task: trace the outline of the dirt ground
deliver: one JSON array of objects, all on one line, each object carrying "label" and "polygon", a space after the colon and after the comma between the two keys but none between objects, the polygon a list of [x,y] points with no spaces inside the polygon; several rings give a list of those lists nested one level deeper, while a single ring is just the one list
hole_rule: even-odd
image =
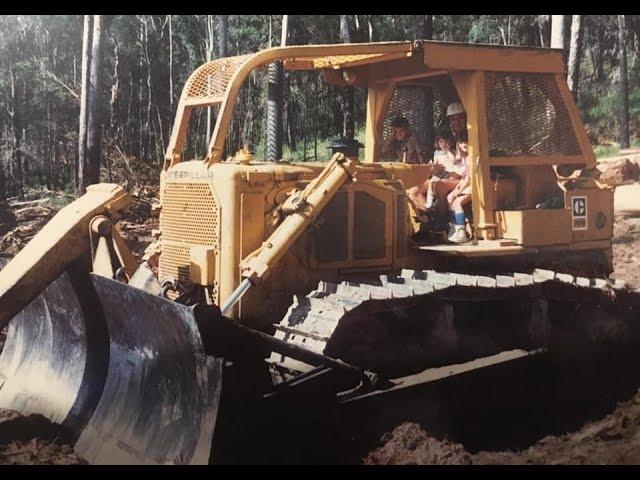
[{"label": "dirt ground", "polygon": [[620,464],[635,465],[640,463],[640,392],[630,400],[621,404],[610,414],[601,420],[587,424],[579,431],[560,436],[549,436],[544,438],[525,450],[517,451],[482,451],[475,454],[468,453],[461,444],[432,438],[418,425],[411,423],[405,423],[396,428],[385,440],[384,445],[367,456],[363,463],[373,465],[406,464],[435,465],[474,464],[577,464],[581,465]]},{"label": "dirt ground", "polygon": [[[579,464],[640,464],[640,390],[631,399],[618,405],[614,411],[601,420],[587,423],[580,430],[560,436],[547,436],[527,449],[518,451],[481,451],[475,454],[467,452],[463,445],[432,437],[419,425],[405,422],[381,440],[381,446],[366,457],[363,463],[373,465],[406,464]],[[616,211],[613,242],[614,277],[623,280],[632,288],[640,289],[640,184],[618,186],[615,197]]]},{"label": "dirt ground", "polygon": [[[0,409],[0,465],[12,464],[29,465],[35,464],[72,465],[88,463],[74,452],[72,446],[65,441],[63,429],[39,415],[22,416],[16,412]],[[11,256],[15,255],[53,215],[57,209],[48,202],[16,202],[12,208],[0,204],[0,253]],[[145,248],[152,240],[151,231],[158,228],[158,217],[152,213],[152,206],[157,200],[157,191],[152,190],[146,191],[139,189],[134,194],[132,205],[126,217],[121,223],[121,232],[129,247],[137,258],[142,257]],[[0,354],[2,351],[6,337],[6,328],[0,331]],[[3,382],[0,374],[0,389]]]},{"label": "dirt ground", "polygon": [[559,436],[547,436],[528,448],[520,451],[481,451],[475,454],[469,453],[461,444],[435,438],[431,436],[419,425],[412,423],[405,423],[399,426],[382,440],[383,445],[365,458],[364,463],[369,465],[412,464],[424,465],[493,464],[521,465],[526,464],[629,465],[640,465],[640,391],[629,400],[619,404],[617,408],[603,419],[588,423],[580,430]]},{"label": "dirt ground", "polygon": [[640,183],[631,185],[625,185],[617,187],[615,195],[616,213],[614,228],[613,248],[614,266],[614,277],[622,279],[634,288],[640,289]]},{"label": "dirt ground", "polygon": [[84,460],[77,456],[70,445],[66,444],[62,438],[63,434],[62,429],[58,426],[53,424],[40,415],[32,415],[25,417],[13,411],[0,409],[0,465],[65,465],[88,464]]}]

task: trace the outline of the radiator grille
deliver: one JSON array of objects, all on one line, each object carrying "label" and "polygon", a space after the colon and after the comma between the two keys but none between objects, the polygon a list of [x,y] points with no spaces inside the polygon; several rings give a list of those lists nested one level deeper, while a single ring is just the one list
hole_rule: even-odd
[{"label": "radiator grille", "polygon": [[190,281],[189,270],[190,261],[189,254],[191,245],[201,245],[219,247],[219,208],[212,194],[209,184],[205,183],[185,182],[167,182],[164,187],[162,200],[163,204],[160,217],[160,226],[162,233],[162,252],[159,265],[161,278],[171,277],[183,281]]}]

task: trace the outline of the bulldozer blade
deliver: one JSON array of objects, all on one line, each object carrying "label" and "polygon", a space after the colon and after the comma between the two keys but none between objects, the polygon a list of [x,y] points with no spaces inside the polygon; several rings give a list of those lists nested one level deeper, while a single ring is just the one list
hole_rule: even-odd
[{"label": "bulldozer blade", "polygon": [[[64,426],[77,453],[92,464],[205,464],[209,461],[221,390],[222,360],[205,355],[195,317],[195,309],[172,302],[125,284],[88,273],[86,266],[75,263],[10,321],[4,348],[0,356],[0,408],[12,409],[25,414],[39,413]],[[211,315],[211,310],[198,309],[198,316]]]},{"label": "bulldozer blade", "polygon": [[5,344],[0,357],[0,408],[10,409],[26,414],[42,414],[53,422],[67,426],[72,436],[77,436],[88,421],[100,397],[106,376],[109,351],[108,333],[95,299],[86,287],[86,277],[73,266],[53,282],[9,323]]},{"label": "bulldozer blade", "polygon": [[91,274],[90,281],[100,301],[109,333],[109,365],[102,395],[91,418],[81,434],[75,446],[77,453],[93,464],[208,464],[221,391],[222,360],[206,356],[194,315],[195,309],[166,300],[125,284]]}]

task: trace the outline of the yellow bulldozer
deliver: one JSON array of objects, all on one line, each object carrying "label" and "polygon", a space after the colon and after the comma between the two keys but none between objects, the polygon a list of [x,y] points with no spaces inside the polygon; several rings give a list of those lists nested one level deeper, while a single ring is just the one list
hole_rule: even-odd
[{"label": "yellow bulldozer", "polygon": [[[9,325],[7,341],[0,358],[0,407],[41,414],[69,428],[77,452],[92,463],[205,463],[216,458],[216,433],[230,424],[223,412],[252,394],[254,413],[263,402],[293,410],[310,398],[350,402],[543,352],[579,331],[594,342],[593,325],[607,325],[605,340],[622,341],[636,331],[640,294],[608,278],[612,270],[613,190],[597,181],[594,155],[565,79],[565,66],[561,50],[419,41],[359,44],[288,46],[207,62],[192,73],[182,92],[160,179],[160,235],[139,266],[120,237],[117,223],[130,203],[130,195],[116,184],[99,184],[62,210],[0,272],[0,328]],[[366,91],[366,125],[363,154],[352,148],[335,152],[324,162],[265,161],[245,149],[230,153],[225,143],[241,87],[252,72],[279,61],[286,70],[318,72],[329,85],[357,87]],[[402,115],[425,144],[430,144],[451,103],[460,103],[465,110],[473,197],[466,224],[471,241],[455,245],[427,235],[407,191],[428,179],[435,165],[385,157],[381,148],[395,118]],[[218,113],[205,158],[182,159],[192,112],[211,107]]]}]

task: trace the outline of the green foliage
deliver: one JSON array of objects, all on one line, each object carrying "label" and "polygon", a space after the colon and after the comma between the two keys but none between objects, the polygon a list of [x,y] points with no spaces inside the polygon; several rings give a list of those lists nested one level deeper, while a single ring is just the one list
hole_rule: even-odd
[{"label": "green foliage", "polygon": [[594,148],[594,153],[597,158],[605,158],[619,155],[620,149],[619,145],[615,144],[616,145],[596,145]]},{"label": "green foliage", "polygon": [[[596,158],[603,158],[617,156],[620,154],[620,146],[616,143],[605,145],[598,145],[594,146],[594,151]],[[635,138],[631,140],[631,148],[636,148],[640,147],[640,138]]]},{"label": "green foliage", "polygon": [[[77,143],[83,15],[0,15],[0,195],[14,195],[24,188],[70,189],[73,185]],[[207,59],[207,43],[212,44],[213,58],[218,56],[218,15],[173,15],[170,22],[168,15],[118,15],[111,18],[104,53],[105,88],[101,98],[104,115],[104,158],[127,158],[130,163],[158,171],[168,142],[180,93],[191,72]],[[329,143],[341,133],[343,90],[326,84],[316,73],[289,72],[285,82],[283,120],[285,159],[313,160],[317,149],[319,160],[329,158]],[[579,87],[579,108],[595,143],[610,144],[617,136],[618,80],[617,23],[614,15],[584,15],[584,52]],[[540,46],[543,37],[542,16],[534,15],[434,15],[433,20],[433,39],[445,41]],[[247,143],[261,158],[266,136],[266,74],[253,73],[242,89],[227,141],[227,155]],[[246,54],[280,43],[282,15],[228,15],[228,55]],[[414,40],[425,16],[407,15],[348,15],[353,42]],[[339,42],[339,15],[290,15],[288,44],[322,44]],[[626,38],[628,47],[630,116],[632,134],[640,131],[640,16],[628,15]],[[195,113],[185,157],[201,157],[205,150],[206,111]],[[366,92],[356,89],[355,114],[357,137],[363,138]],[[616,147],[603,147],[597,151],[610,154]],[[169,50],[169,23],[171,27],[172,58]]]}]

